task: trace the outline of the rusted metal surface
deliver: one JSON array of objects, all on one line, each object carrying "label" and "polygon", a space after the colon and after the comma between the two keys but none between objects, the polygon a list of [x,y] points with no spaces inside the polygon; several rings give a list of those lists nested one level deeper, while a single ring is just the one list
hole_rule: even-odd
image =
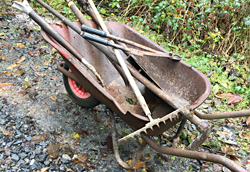
[{"label": "rusted metal surface", "polygon": [[[64,37],[80,54],[96,68],[107,85],[115,80],[123,87],[127,87],[120,75],[103,53],[99,51],[89,43],[72,30],[64,25],[57,25],[55,24],[51,26]],[[74,69],[74,65],[67,63],[73,63],[66,60],[66,63],[72,68],[73,72],[85,88],[100,101],[105,104],[109,107],[121,117],[125,122],[129,124],[132,129],[136,130],[144,126],[148,121],[147,117],[142,114],[138,114],[130,112],[129,113],[129,109],[124,109],[105,89],[99,90],[98,89],[99,84],[90,80],[93,76],[86,71],[90,76],[86,77],[82,73],[77,70],[79,69]],[[197,100],[191,99],[188,101],[181,101],[187,103],[191,103],[192,108],[193,107],[197,106],[204,101],[209,94],[210,90],[210,84],[206,84],[206,78],[198,71],[191,67],[183,61],[180,61],[179,68],[186,68],[190,74],[190,75],[198,77],[201,83],[196,83],[197,79],[194,77],[190,78],[195,78],[193,82],[196,86],[195,90],[199,90],[200,87],[197,85],[204,85],[204,92],[196,92],[200,93],[200,97],[197,97]],[[148,86],[143,82],[141,82],[147,86],[138,83],[139,86],[142,93],[150,107],[151,112],[155,115],[154,110],[158,106],[167,107],[163,109],[166,111],[161,113],[160,117],[164,116],[174,110],[171,106],[161,100],[158,96],[154,95],[151,91],[146,88]],[[160,124],[160,128],[156,127],[153,131],[149,131],[149,135],[156,135],[160,134],[180,121],[183,118],[181,117],[171,122],[171,120],[168,125]],[[124,28],[130,30],[126,32],[131,32],[138,37],[138,41],[144,39],[143,43],[148,45],[150,41],[144,37],[143,39],[140,34],[124,25],[116,24],[116,26],[122,29],[118,29],[119,32],[124,32]],[[130,71],[137,79],[146,81],[140,73],[129,66]],[[58,44],[43,33],[44,38],[54,46]],[[162,76],[162,80],[164,80],[167,85],[170,83],[167,77]],[[165,90],[161,90],[162,92],[156,95],[160,95],[167,96],[164,93]],[[180,99],[177,97],[169,97],[177,101]],[[111,27],[115,24],[112,22],[107,24]],[[166,72],[175,71],[171,69],[166,69],[165,68]],[[172,63],[174,62],[166,60],[166,63]],[[74,23],[79,27],[80,27],[80,23]],[[155,44],[148,46],[154,48]],[[178,93],[170,93],[173,95],[177,95]],[[91,21],[92,26],[97,27],[92,23]],[[127,57],[123,54],[124,59]],[[149,85],[153,83],[148,82]],[[192,93],[190,90],[189,92],[191,95]],[[156,101],[159,104],[155,104]],[[121,35],[126,36],[121,33]],[[68,53],[69,57],[71,55]],[[88,84],[84,83],[87,82]],[[168,93],[170,94],[169,90]]]},{"label": "rusted metal surface", "polygon": [[57,65],[57,69],[63,74],[69,78],[75,81],[79,84],[81,82],[77,79],[79,78],[75,78],[77,77],[65,69],[64,68],[64,63],[58,63]]},{"label": "rusted metal surface", "polygon": [[247,172],[244,168],[237,165],[236,163],[229,159],[223,156],[213,154],[202,152],[198,152],[187,150],[185,150],[174,148],[165,147],[161,146],[148,136],[142,133],[141,135],[144,140],[155,150],[160,153],[177,156],[184,157],[188,158],[201,160],[208,161],[212,162],[219,163],[225,166],[231,170],[235,172]]},{"label": "rusted metal surface", "polygon": [[[136,58],[145,69],[156,81],[156,82],[160,84],[161,88],[175,99],[179,99],[180,104],[184,105],[188,103],[193,106],[191,108],[195,109],[197,107],[206,99],[210,92],[210,83],[206,76],[205,76],[199,71],[190,65],[183,61],[173,61],[173,60],[154,57],[141,57],[137,56]],[[134,31],[133,29],[128,26],[122,25],[123,26],[113,22],[108,23],[109,27],[116,31],[116,34],[120,37],[125,37],[128,39],[141,44],[149,47],[156,50],[164,52],[169,52],[159,46],[155,43],[146,38],[139,33]]]},{"label": "rusted metal surface", "polygon": [[243,110],[241,111],[225,112],[220,113],[208,114],[202,114],[197,111],[195,111],[195,113],[199,118],[204,119],[210,120],[217,119],[233,118],[240,117],[246,117],[250,116],[250,110]]},{"label": "rusted metal surface", "polygon": [[188,149],[192,150],[196,150],[209,136],[211,132],[211,127],[208,123],[207,121],[204,121],[197,127],[201,129],[199,130],[203,130],[201,132],[195,139],[188,147]]},{"label": "rusted metal surface", "polygon": [[147,144],[144,140],[142,144],[141,143],[137,152],[136,151],[132,159],[130,164],[128,164],[121,159],[118,149],[119,149],[118,144],[116,140],[116,129],[114,113],[110,110],[109,109],[111,124],[112,122],[111,128],[112,136],[112,140],[114,152],[114,154],[118,162],[123,168],[128,169],[133,169],[133,168],[140,158],[143,152],[147,145]]}]

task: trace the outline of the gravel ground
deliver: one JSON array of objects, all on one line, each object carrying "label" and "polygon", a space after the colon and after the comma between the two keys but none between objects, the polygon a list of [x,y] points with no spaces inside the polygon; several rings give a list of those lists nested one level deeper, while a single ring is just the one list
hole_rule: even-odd
[{"label": "gravel ground", "polygon": [[[0,125],[0,171],[106,171],[127,171],[122,168],[115,159],[111,145],[111,132],[106,105],[100,105],[93,109],[82,108],[71,101],[66,92],[62,80],[62,76],[60,72],[56,70],[56,64],[61,60],[59,55],[41,37],[37,27],[27,16],[20,13],[16,13],[13,15],[0,15]],[[164,156],[147,147],[142,156],[141,161],[147,161],[143,166],[136,171],[200,171],[213,171],[210,164],[208,169],[201,167],[197,161],[165,155]],[[121,148],[122,157],[125,161],[132,156],[135,148],[137,148],[137,142],[132,142]],[[116,117],[117,129],[124,129],[128,128],[126,124]],[[163,140],[161,143],[166,144]]]}]

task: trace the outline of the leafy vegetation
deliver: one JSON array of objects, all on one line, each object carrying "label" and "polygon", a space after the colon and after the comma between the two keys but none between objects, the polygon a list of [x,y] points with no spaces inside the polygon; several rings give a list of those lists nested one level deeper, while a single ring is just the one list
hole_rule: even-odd
[{"label": "leafy vegetation", "polygon": [[[222,99],[222,103],[216,107],[219,110],[237,110],[249,107],[250,101],[250,91],[249,87],[250,77],[250,71],[249,67],[250,63],[250,49],[249,45],[250,37],[250,3],[246,0],[231,0],[223,1],[213,0],[209,1],[203,0],[198,1],[192,0],[183,1],[183,0],[162,1],[142,0],[125,1],[115,0],[106,0],[99,3],[99,9],[105,8],[105,15],[116,21],[123,22],[130,25],[152,40],[156,42],[168,50],[181,54],[184,60],[205,74],[210,76],[210,81],[213,87],[213,90],[210,98],[218,97]],[[239,94],[243,97],[238,106],[232,106],[228,107],[227,98],[217,96],[229,92],[235,94]]]}]

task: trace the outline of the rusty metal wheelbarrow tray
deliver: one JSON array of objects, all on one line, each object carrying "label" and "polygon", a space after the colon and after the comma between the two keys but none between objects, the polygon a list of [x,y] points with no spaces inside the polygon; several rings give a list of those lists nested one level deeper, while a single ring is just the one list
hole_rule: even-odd
[{"label": "rusty metal wheelbarrow tray", "polygon": [[[80,70],[76,69],[74,64],[68,60],[71,55],[70,53],[44,32],[42,32],[43,37],[63,55],[65,61],[79,81],[81,85],[97,99],[106,105],[122,118],[134,131],[144,126],[149,122],[148,118],[143,113],[139,106],[129,104],[126,100],[128,94],[130,99],[134,99],[133,93],[127,87],[121,76],[117,71],[109,60],[98,50],[85,40],[78,34],[63,24],[52,24],[51,26],[59,33],[79,52],[96,68],[108,87],[103,89],[87,69]],[[197,107],[208,97],[211,88],[210,83],[205,75],[182,60],[178,62],[166,58],[148,57],[136,57],[144,67],[156,81],[161,86],[162,90],[173,97],[176,104],[183,105],[190,104],[193,109]],[[160,51],[167,51],[165,50],[136,31],[128,26],[113,22],[108,22],[106,23],[110,28],[114,29],[119,37],[123,37]],[[162,117],[174,110],[173,108],[163,101],[155,94],[143,85],[138,82],[139,87],[148,104],[154,118]],[[170,128],[184,118],[180,117],[172,121],[168,120],[166,124],[162,123],[152,131],[149,131],[148,135],[158,135]],[[80,27],[80,23],[76,22],[74,23]],[[91,23],[95,28],[96,26],[92,21]]]}]

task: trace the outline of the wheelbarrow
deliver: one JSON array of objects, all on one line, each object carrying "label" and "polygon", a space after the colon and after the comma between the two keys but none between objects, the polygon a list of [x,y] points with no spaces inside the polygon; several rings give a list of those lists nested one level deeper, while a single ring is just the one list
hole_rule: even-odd
[{"label": "wheelbarrow", "polygon": [[[30,8],[27,4],[18,3],[20,9],[25,12],[42,27],[43,31],[41,33],[45,40],[58,50],[66,63],[58,63],[58,70],[63,73],[64,85],[69,95],[74,102],[84,107],[94,107],[100,103],[105,104],[111,110],[109,114],[113,123],[112,128],[112,136],[115,155],[120,165],[128,169],[133,168],[147,144],[160,153],[213,162],[219,163],[234,171],[247,171],[225,157],[208,153],[195,151],[208,137],[211,131],[211,127],[208,121],[201,119],[216,119],[249,116],[250,111],[241,111],[235,112],[203,115],[194,110],[198,107],[206,100],[210,93],[211,87],[209,80],[204,74],[182,60],[178,61],[172,59],[152,56],[127,55],[126,52],[121,51],[121,55],[126,62],[129,70],[136,80],[139,89],[146,101],[149,109],[152,113],[152,121],[146,116],[137,100],[135,95],[130,87],[124,74],[110,49],[105,46],[96,43],[83,38],[79,30],[83,24],[79,22],[71,22],[56,12],[40,0],[38,2],[55,14],[66,24],[53,24],[49,25]],[[165,131],[181,122],[180,126],[178,131],[182,130],[186,120],[188,120],[196,126],[200,133],[192,143],[188,146],[187,150],[160,146],[150,136],[166,135]],[[113,22],[106,22],[105,24],[114,31],[117,36],[150,48],[163,53],[170,54],[170,53],[138,32],[126,25]],[[119,156],[118,145],[119,143],[127,140],[136,135],[140,135],[144,141],[140,146],[130,165],[123,162]],[[115,113],[135,131],[117,141],[115,138],[115,126],[113,112]],[[90,26],[97,29],[98,25],[93,21],[87,21]],[[175,138],[179,136],[180,132],[177,132]],[[137,48],[130,45],[129,48]]]}]

